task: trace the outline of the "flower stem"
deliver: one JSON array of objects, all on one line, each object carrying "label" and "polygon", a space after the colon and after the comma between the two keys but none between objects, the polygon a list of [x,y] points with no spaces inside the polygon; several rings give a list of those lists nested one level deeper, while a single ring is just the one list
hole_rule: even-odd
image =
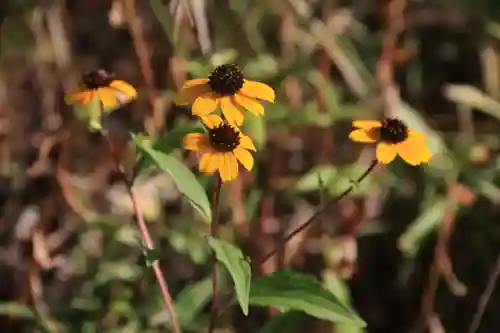
[{"label": "flower stem", "polygon": [[476,312],[474,314],[473,319],[467,332],[470,333],[475,333],[479,327],[481,323],[482,318],[486,310],[489,301],[493,293],[499,277],[500,275],[500,253],[497,257],[496,263],[492,273],[491,274],[487,283],[487,285],[483,293],[481,294]]},{"label": "flower stem", "polygon": [[[215,323],[217,318],[218,306],[218,292],[217,267],[217,263],[216,258],[215,251],[212,251],[212,295],[213,293],[209,325],[208,326],[208,333],[212,333],[215,327]],[[218,237],[218,226],[219,204],[220,192],[222,184],[220,176],[221,175],[217,175],[213,189],[212,196],[212,210],[211,233],[211,237]]]},{"label": "flower stem", "polygon": [[[120,174],[130,196],[137,223],[147,247],[150,250],[154,249],[154,244],[144,219],[142,215],[140,206],[136,195],[133,189],[133,183],[128,178],[111,139],[106,134],[105,136],[117,169]],[[155,261],[152,266],[155,276],[160,286],[165,305],[169,315],[174,333],[181,333],[181,329],[178,320],[174,307],[172,298],[169,292],[169,289],[158,261]]]},{"label": "flower stem", "polygon": [[[375,168],[378,164],[378,161],[375,159],[360,177],[354,181],[352,185],[347,189],[343,192],[337,196],[331,199],[314,213],[310,218],[296,229],[294,230],[260,261],[255,267],[259,267],[272,257],[277,253],[280,246],[284,247],[288,241],[305,229],[310,225],[317,219],[323,215],[326,211],[335,205],[352,192],[353,192],[357,185],[365,179]],[[229,304],[223,308],[222,312],[224,312],[231,306]],[[233,296],[235,291],[233,289],[230,295]]]},{"label": "flower stem", "polygon": [[[281,246],[285,246],[286,243],[313,223],[317,219],[320,217],[332,207],[340,201],[351,193],[356,188],[357,184],[363,181],[374,169],[379,162],[375,159],[365,171],[350,187],[340,194],[330,200],[315,212],[309,219],[294,230],[281,242]],[[277,253],[278,248],[274,248],[260,261],[259,265],[263,264]]]}]

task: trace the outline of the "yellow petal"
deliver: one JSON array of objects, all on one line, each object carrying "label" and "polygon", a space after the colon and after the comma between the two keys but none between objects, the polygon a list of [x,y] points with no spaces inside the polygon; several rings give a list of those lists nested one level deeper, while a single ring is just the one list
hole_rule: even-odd
[{"label": "yellow petal", "polygon": [[233,126],[241,126],[243,123],[244,117],[242,113],[239,109],[237,105],[234,104],[232,98],[229,96],[227,96],[222,98],[221,103],[221,110],[228,123]]},{"label": "yellow petal", "polygon": [[215,114],[209,114],[211,115],[201,116],[200,117],[201,121],[205,124],[205,126],[211,129],[218,126],[223,123],[223,120],[222,119],[219,115]]},{"label": "yellow petal", "polygon": [[376,151],[376,156],[378,161],[384,164],[388,164],[393,161],[397,154],[398,150],[397,146],[395,145],[383,143],[379,143],[377,146]]},{"label": "yellow petal", "polygon": [[375,127],[381,127],[381,125],[382,125],[380,121],[372,120],[358,120],[352,122],[353,127],[363,129],[368,130]]},{"label": "yellow petal", "polygon": [[275,99],[275,91],[269,86],[263,83],[248,80],[244,80],[243,86],[239,92],[251,98],[256,98],[268,101],[274,103]]},{"label": "yellow petal", "polygon": [[199,151],[201,146],[202,146],[203,140],[206,135],[207,134],[199,133],[189,133],[184,136],[184,149],[189,150],[195,151]]},{"label": "yellow petal", "polygon": [[198,79],[194,79],[185,81],[183,85],[183,88],[188,88],[200,85],[204,85],[208,83],[210,79],[206,78],[200,78]]},{"label": "yellow petal", "polygon": [[224,162],[219,169],[220,176],[222,181],[225,182],[231,181],[237,178],[238,174],[238,163],[236,157],[231,153],[223,154]]},{"label": "yellow petal", "polygon": [[196,85],[189,87],[182,88],[180,92],[176,95],[174,99],[174,103],[177,105],[181,105],[192,104],[194,103],[196,99],[202,95],[210,92],[210,87],[206,84],[202,84],[200,85]]},{"label": "yellow petal", "polygon": [[90,90],[85,96],[83,100],[81,100],[81,102],[83,105],[87,105],[91,103],[95,98],[99,98],[96,90]]},{"label": "yellow petal", "polygon": [[249,150],[257,151],[252,141],[249,136],[244,135],[240,135],[240,140],[239,147]]},{"label": "yellow petal", "polygon": [[240,147],[239,147],[234,150],[234,154],[236,157],[245,168],[250,171],[252,170],[254,164],[254,160],[252,154],[247,150]]},{"label": "yellow petal", "polygon": [[199,168],[202,172],[210,174],[214,173],[220,167],[223,162],[223,156],[222,154],[212,153],[206,153],[201,156]]},{"label": "yellow petal", "polygon": [[[65,95],[65,103],[70,104],[72,104],[77,101],[83,104],[83,101],[87,99],[88,95],[93,95],[93,93],[90,89],[90,91],[78,91],[69,93]],[[92,98],[89,99],[92,100]]]},{"label": "yellow petal", "polygon": [[216,109],[219,103],[219,99],[216,94],[212,93],[206,93],[196,98],[192,106],[192,113],[195,115],[202,116],[207,115],[214,112]]},{"label": "yellow petal", "polygon": [[406,140],[415,140],[420,142],[425,143],[427,140],[426,136],[422,133],[410,128],[408,131],[408,139]]},{"label": "yellow petal", "polygon": [[135,88],[133,86],[126,82],[121,80],[113,80],[108,86],[118,90],[123,93],[127,96],[131,98],[136,98],[137,96],[137,92]]},{"label": "yellow petal", "polygon": [[420,164],[429,162],[432,156],[432,152],[427,146],[425,142],[425,137],[412,135],[404,142],[398,145],[398,152],[401,158],[406,162],[411,165],[415,166]]},{"label": "yellow petal", "polygon": [[366,130],[360,129],[356,129],[349,134],[349,137],[352,141],[366,143],[372,143],[376,141],[376,139],[370,136]]},{"label": "yellow petal", "polygon": [[96,91],[102,104],[104,108],[108,109],[109,108],[113,108],[117,106],[118,106],[118,101],[116,97],[116,93],[113,89],[107,88],[100,88]]},{"label": "yellow petal", "polygon": [[239,105],[247,110],[253,114],[257,116],[261,116],[264,115],[264,107],[257,101],[253,99],[249,98],[244,95],[240,94],[237,93],[233,98],[233,102],[238,105]]}]

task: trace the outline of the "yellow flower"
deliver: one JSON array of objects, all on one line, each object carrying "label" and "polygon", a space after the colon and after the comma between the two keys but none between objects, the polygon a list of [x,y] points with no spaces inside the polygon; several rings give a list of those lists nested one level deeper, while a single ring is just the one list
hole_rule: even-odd
[{"label": "yellow flower", "polygon": [[199,152],[201,154],[199,167],[200,171],[210,174],[218,171],[223,182],[232,181],[237,178],[239,170],[238,160],[249,172],[253,167],[254,161],[252,154],[248,150],[256,150],[252,141],[249,137],[243,134],[236,128],[223,121],[220,116],[213,114],[201,118],[209,130],[208,133],[189,133],[184,138],[184,148],[188,150]]},{"label": "yellow flower", "polygon": [[398,154],[405,161],[411,165],[417,165],[429,162],[432,156],[432,151],[427,147],[426,137],[421,133],[413,129],[407,127],[401,120],[393,118],[389,118],[382,121],[368,120],[353,121],[354,130],[349,135],[350,139],[357,142],[368,143],[377,143],[376,152],[377,160],[383,164],[387,164],[393,161]]},{"label": "yellow flower", "polygon": [[66,94],[65,101],[68,105],[77,102],[83,105],[88,105],[97,96],[105,109],[108,110],[117,108],[121,105],[131,101],[137,97],[137,93],[134,87],[122,80],[114,80],[112,75],[104,70],[98,70],[86,73],[84,73],[82,81],[83,85],[83,89],[74,91]]},{"label": "yellow flower", "polygon": [[219,105],[224,116],[230,125],[235,126],[241,126],[244,119],[242,109],[245,109],[255,115],[260,116],[264,114],[264,109],[259,100],[264,100],[274,103],[275,99],[275,93],[273,89],[266,84],[254,81],[244,79],[243,74],[236,65],[231,64],[218,66],[211,74],[208,78],[190,80],[185,82],[181,91],[177,97],[175,102],[179,105],[186,104],[192,104],[192,114],[199,116],[205,116],[215,112]]}]

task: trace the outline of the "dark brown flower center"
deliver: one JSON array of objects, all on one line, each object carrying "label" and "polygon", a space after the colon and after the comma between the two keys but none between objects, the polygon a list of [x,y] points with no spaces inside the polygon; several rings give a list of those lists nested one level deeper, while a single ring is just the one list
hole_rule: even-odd
[{"label": "dark brown flower center", "polygon": [[404,141],[408,138],[408,128],[401,120],[393,118],[386,118],[382,123],[380,130],[380,140],[387,143],[396,144],[400,143]]},{"label": "dark brown flower center", "polygon": [[84,86],[88,89],[97,89],[103,87],[107,87],[113,80],[114,74],[111,74],[104,70],[101,69],[89,72],[83,74],[83,82]]},{"label": "dark brown flower center", "polygon": [[242,88],[244,81],[243,73],[239,69],[236,65],[232,64],[227,64],[216,67],[209,77],[209,83],[211,90],[221,96],[230,96],[235,94]]},{"label": "dark brown flower center", "polygon": [[224,123],[210,130],[209,133],[210,142],[213,148],[218,151],[227,153],[232,151],[238,146],[240,142],[240,138],[239,134],[233,127],[229,125]]}]

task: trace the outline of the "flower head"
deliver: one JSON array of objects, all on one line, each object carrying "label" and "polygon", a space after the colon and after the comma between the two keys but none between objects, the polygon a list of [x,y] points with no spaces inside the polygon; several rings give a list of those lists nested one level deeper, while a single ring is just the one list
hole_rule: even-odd
[{"label": "flower head", "polygon": [[223,182],[232,181],[237,178],[239,170],[238,160],[247,170],[252,170],[254,162],[253,157],[249,150],[256,150],[250,138],[242,133],[236,128],[226,122],[224,122],[220,116],[213,114],[201,118],[209,130],[208,133],[189,133],[184,138],[184,148],[188,150],[196,151],[201,154],[199,167],[200,171],[210,174],[218,171]]},{"label": "flower head", "polygon": [[245,79],[242,73],[236,65],[232,64],[220,65],[212,72],[208,78],[190,80],[185,82],[181,91],[176,100],[176,104],[192,104],[192,111],[194,115],[201,116],[205,116],[215,112],[219,105],[223,114],[228,123],[233,126],[241,126],[244,120],[244,116],[241,110],[245,109],[255,115],[260,116],[264,114],[264,109],[259,100],[264,100],[274,103],[275,97],[275,93],[273,89],[266,84]]},{"label": "flower head", "polygon": [[66,94],[65,101],[68,105],[77,102],[83,105],[88,105],[97,96],[105,109],[113,109],[136,98],[137,94],[135,88],[126,82],[121,80],[115,80],[113,75],[104,70],[101,69],[85,73],[82,78],[82,89]]},{"label": "flower head", "polygon": [[421,133],[413,129],[407,127],[401,120],[393,118],[388,118],[382,121],[362,120],[353,122],[354,129],[349,136],[353,141],[367,143],[377,143],[376,154],[377,160],[383,164],[387,164],[393,161],[398,154],[405,161],[411,165],[417,165],[429,162],[432,156],[432,151],[427,147],[426,137]]}]

